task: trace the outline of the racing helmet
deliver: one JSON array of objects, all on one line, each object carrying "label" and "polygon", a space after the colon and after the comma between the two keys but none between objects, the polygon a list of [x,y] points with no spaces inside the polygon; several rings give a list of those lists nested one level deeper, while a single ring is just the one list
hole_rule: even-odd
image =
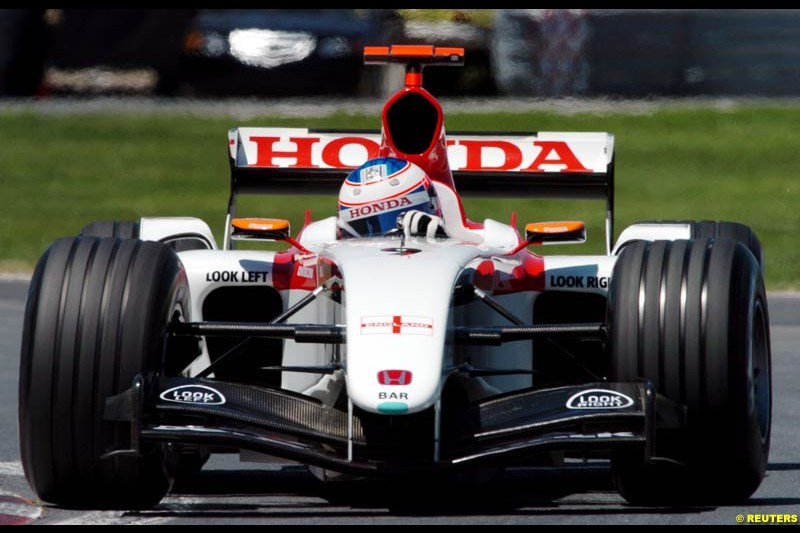
[{"label": "racing helmet", "polygon": [[397,219],[407,211],[416,210],[439,216],[440,212],[439,203],[430,179],[422,168],[408,161],[392,157],[384,157],[370,160],[350,172],[340,189],[338,204],[338,214],[339,226],[347,236],[358,237],[384,235],[397,228]]}]

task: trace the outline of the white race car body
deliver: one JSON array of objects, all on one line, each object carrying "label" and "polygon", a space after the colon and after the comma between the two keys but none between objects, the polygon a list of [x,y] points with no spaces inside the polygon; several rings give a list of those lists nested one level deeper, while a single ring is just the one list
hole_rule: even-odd
[{"label": "white race car body", "polygon": [[[361,472],[375,466],[357,461],[352,448],[361,438],[353,427],[354,417],[385,417],[434,415],[430,423],[430,460],[441,461],[440,439],[449,400],[445,398],[448,383],[455,383],[468,402],[484,402],[520,391],[530,394],[546,386],[536,380],[537,337],[589,337],[596,346],[602,342],[602,316],[591,315],[586,324],[537,324],[537,315],[544,315],[553,303],[536,304],[542,294],[584,294],[594,301],[604,300],[616,256],[611,253],[613,225],[613,135],[606,133],[545,132],[504,134],[446,134],[440,104],[421,87],[411,84],[386,102],[381,133],[307,130],[303,128],[236,128],[229,131],[229,153],[232,173],[229,211],[222,243],[178,251],[189,281],[192,323],[176,329],[177,334],[195,333],[202,338],[200,356],[187,364],[182,375],[189,379],[227,378],[222,360],[239,358],[238,347],[215,348],[209,338],[221,333],[230,336],[248,324],[225,314],[228,306],[251,307],[255,287],[274,295],[266,324],[247,329],[261,336],[283,339],[260,358],[246,379],[254,379],[262,371],[271,372],[270,386],[331,406],[344,405],[347,413],[346,458],[311,459],[311,464]],[[402,157],[421,166],[433,180],[446,226],[447,238],[387,236],[342,239],[335,217],[314,221],[307,219],[296,239],[267,232],[265,239],[285,240],[291,245],[284,251],[236,250],[237,197],[242,194],[335,192],[349,170],[376,156]],[[521,236],[513,219],[511,225],[490,219],[478,223],[468,220],[460,198],[462,192],[490,196],[557,196],[606,199],[607,209],[607,254],[598,256],[540,256],[527,249],[530,242],[558,241],[564,223],[551,223],[544,237]],[[616,392],[614,386],[582,385],[594,381],[580,378],[577,387],[560,391],[555,407],[540,401],[556,426],[561,418],[575,418],[571,404],[585,390],[608,399],[620,395],[625,417],[644,412],[638,399],[645,392],[635,387]],[[180,238],[209,239],[204,221],[167,217],[142,219],[140,238],[165,242]],[[403,124],[407,113],[427,116],[423,137]],[[616,438],[623,444],[646,438],[625,429]],[[221,386],[202,381],[220,397],[227,396]],[[514,433],[516,425],[507,422],[501,432]],[[220,305],[217,294],[229,294]],[[260,222],[258,227],[272,227],[270,222]],[[259,239],[258,231],[245,237]],[[236,342],[248,343],[243,334]]]},{"label": "white race car body", "polygon": [[[432,406],[439,398],[442,385],[457,365],[467,359],[478,365],[532,370],[532,349],[530,339],[501,347],[462,347],[459,353],[448,341],[447,332],[458,326],[500,324],[506,319],[479,302],[454,308],[452,299],[459,282],[471,281],[480,269],[493,268],[497,286],[533,275],[540,285],[527,280],[528,286],[496,297],[504,306],[519,316],[531,316],[536,296],[543,291],[556,290],[605,294],[614,261],[613,256],[533,256],[525,250],[509,256],[508,250],[448,239],[428,240],[421,238],[401,242],[399,237],[334,241],[319,247],[314,254],[305,254],[292,272],[276,270],[276,257],[286,260],[287,252],[196,250],[179,253],[188,275],[193,304],[192,316],[202,321],[205,297],[218,288],[264,286],[275,288],[281,295],[286,310],[325,281],[325,265],[336,265],[342,281],[343,293],[341,304],[325,297],[290,321],[344,325],[346,339],[340,354],[349,397],[355,405],[369,412],[414,413]],[[283,365],[322,365],[331,360],[331,346],[284,341]],[[319,377],[284,371],[282,387],[298,392],[315,389]],[[531,375],[489,377],[486,382],[504,392],[531,386]],[[534,271],[523,278],[514,278],[516,268]],[[382,373],[401,374],[404,378],[382,377]],[[490,351],[502,351],[502,357],[495,357]],[[195,362],[197,369],[211,361]]]}]

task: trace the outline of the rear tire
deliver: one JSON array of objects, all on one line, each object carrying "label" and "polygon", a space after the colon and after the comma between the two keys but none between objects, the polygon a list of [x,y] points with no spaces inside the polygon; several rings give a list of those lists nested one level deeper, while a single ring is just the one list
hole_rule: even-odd
[{"label": "rear tire", "polygon": [[691,221],[692,229],[691,239],[698,240],[709,238],[728,238],[743,243],[754,256],[759,266],[763,269],[763,255],[761,243],[754,231],[748,226],[737,222],[719,221]]},{"label": "rear tire", "polygon": [[771,371],[769,325],[766,295],[761,271],[752,252],[742,243],[728,238],[670,241],[637,241],[624,249],[615,265],[609,290],[608,312],[610,353],[610,381],[652,381],[659,394],[685,407],[685,426],[679,429],[657,429],[654,455],[661,460],[646,465],[641,457],[620,454],[611,461],[619,494],[633,504],[698,504],[739,503],[752,496],[764,477],[770,444],[771,408]]},{"label": "rear tire", "polygon": [[[91,237],[117,238],[130,239],[137,239],[141,238],[141,227],[139,221],[124,220],[103,220],[90,223],[84,226],[81,231],[80,236]],[[212,249],[211,244],[204,236],[192,233],[186,233],[162,238],[160,241],[172,248],[177,252],[192,250],[205,250]]]},{"label": "rear tire", "polygon": [[763,256],[762,247],[759,239],[753,230],[748,226],[744,224],[736,222],[707,220],[702,221],[688,220],[659,220],[644,222],[650,224],[688,224],[690,227],[690,239],[695,240],[700,240],[710,238],[729,238],[743,243],[753,254],[763,271]]},{"label": "rear tire", "polygon": [[140,234],[139,229],[139,222],[127,220],[103,220],[90,223],[84,226],[80,234],[81,236],[132,239],[138,239]]},{"label": "rear tire", "polygon": [[21,458],[27,480],[40,499],[53,504],[81,508],[148,508],[158,503],[170,488],[171,480],[166,470],[165,446],[157,445],[142,446],[140,457],[120,456],[100,459],[107,451],[130,448],[130,423],[104,420],[105,399],[129,389],[135,376],[141,374],[147,382],[162,372],[168,323],[177,314],[189,319],[189,289],[183,266],[175,252],[163,244],[130,239],[79,237],[56,240],[38,261],[30,286],[24,320],[19,383],[19,425]]}]

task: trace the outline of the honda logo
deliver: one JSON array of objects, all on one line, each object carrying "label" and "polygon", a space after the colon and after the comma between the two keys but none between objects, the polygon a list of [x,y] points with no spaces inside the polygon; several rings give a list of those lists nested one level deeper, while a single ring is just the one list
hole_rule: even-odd
[{"label": "honda logo", "polygon": [[411,384],[412,378],[412,372],[405,370],[396,370],[380,370],[377,375],[379,383],[383,385],[398,385],[402,386]]}]

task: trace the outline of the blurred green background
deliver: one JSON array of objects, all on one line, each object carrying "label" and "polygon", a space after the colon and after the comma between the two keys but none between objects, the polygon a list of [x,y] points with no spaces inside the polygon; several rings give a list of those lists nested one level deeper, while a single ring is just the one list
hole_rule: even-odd
[{"label": "blurred green background", "polygon": [[[295,126],[325,128],[379,129],[379,116],[339,113],[311,119],[256,116],[248,120],[159,112],[140,115],[90,112],[63,114],[0,109],[0,271],[29,273],[43,250],[57,237],[76,234],[90,221],[109,219],[136,219],[143,216],[193,216],[205,219],[220,242],[229,191],[229,174],[226,150],[227,129],[238,126]],[[568,114],[521,110],[511,113],[449,113],[444,102],[447,131],[608,131],[616,135],[616,234],[634,221],[658,219],[732,220],[751,225],[763,243],[767,290],[800,289],[800,181],[800,148],[797,141],[800,105],[755,103],[726,106],[694,106],[658,107],[646,113],[617,112]],[[466,200],[467,216],[477,222],[489,217],[506,223],[516,211],[521,230],[526,222],[559,219],[582,219],[588,222],[589,241],[586,245],[537,249],[549,253],[603,253],[603,202],[587,200]],[[257,196],[244,199],[239,215],[289,218],[296,234],[308,206],[315,220],[335,214],[336,197]]]}]

